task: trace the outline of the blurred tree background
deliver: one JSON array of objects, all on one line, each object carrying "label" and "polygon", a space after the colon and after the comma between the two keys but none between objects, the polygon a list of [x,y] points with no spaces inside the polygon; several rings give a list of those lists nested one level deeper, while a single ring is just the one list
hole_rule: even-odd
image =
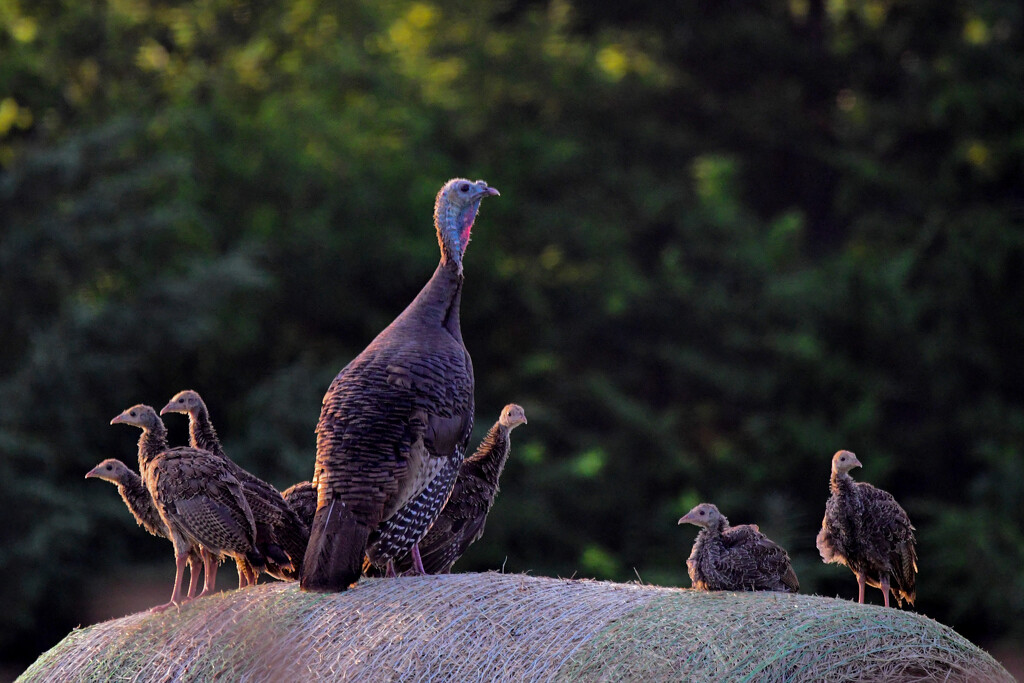
[{"label": "blurred tree background", "polygon": [[[136,401],[161,406],[179,388],[200,390],[234,460],[282,488],[311,475],[320,399],[334,374],[410,301],[439,258],[430,218],[436,189],[455,174],[484,178],[503,193],[484,205],[468,254],[462,321],[477,375],[478,437],[510,400],[524,404],[530,423],[518,431],[488,533],[457,567],[689,586],[684,565],[696,530],[678,528],[675,520],[697,501],[715,501],[735,523],[755,522],[791,551],[804,591],[852,598],[856,581],[846,569],[821,564],[815,548],[834,450],[851,448],[866,464],[857,476],[893,491],[918,527],[921,572],[918,610],[995,649],[1024,641],[1024,107],[1024,9],[1012,1],[788,0],[646,0],[623,4],[536,2],[273,0],[0,0],[0,487],[4,523],[0,528],[0,658],[15,672],[94,613],[93,606],[145,579],[171,590],[171,546],[138,530],[111,486],[81,479],[103,457],[135,462],[136,432],[106,423]],[[185,420],[171,416],[171,438],[185,441]]]}]

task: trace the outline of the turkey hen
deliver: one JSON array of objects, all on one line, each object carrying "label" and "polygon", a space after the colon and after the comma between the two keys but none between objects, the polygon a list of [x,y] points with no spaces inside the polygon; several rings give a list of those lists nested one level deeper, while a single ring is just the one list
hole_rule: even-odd
[{"label": "turkey hen", "polygon": [[318,591],[345,591],[361,574],[364,555],[377,567],[387,566],[410,550],[423,537],[448,498],[465,453],[473,422],[473,367],[461,335],[459,312],[463,285],[463,258],[482,198],[499,194],[482,179],[475,182],[457,178],[444,183],[435,200],[434,222],[442,257],[433,275],[408,307],[338,374],[326,392],[316,430],[317,449],[314,479],[318,485],[318,502],[301,574],[301,588]]}]

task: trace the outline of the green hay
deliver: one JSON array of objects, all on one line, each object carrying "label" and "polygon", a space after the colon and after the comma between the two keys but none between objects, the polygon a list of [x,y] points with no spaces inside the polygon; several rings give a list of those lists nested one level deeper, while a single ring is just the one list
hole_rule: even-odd
[{"label": "green hay", "polygon": [[821,597],[770,593],[708,593],[678,590],[660,597],[614,623],[588,642],[561,673],[563,680],[612,681],[627,680],[752,681],[768,683],[778,681],[1007,681],[1013,679],[995,660],[947,627],[915,613]]},{"label": "green hay", "polygon": [[574,581],[490,573],[366,580],[347,593],[322,595],[298,592],[296,585],[278,583],[214,595],[162,614],[138,614],[76,630],[37,660],[18,680],[30,681],[192,680],[197,681],[380,680],[455,681],[639,680],[750,681],[890,680],[1013,681],[993,659],[948,628],[917,614],[813,596],[717,593],[590,581]]}]

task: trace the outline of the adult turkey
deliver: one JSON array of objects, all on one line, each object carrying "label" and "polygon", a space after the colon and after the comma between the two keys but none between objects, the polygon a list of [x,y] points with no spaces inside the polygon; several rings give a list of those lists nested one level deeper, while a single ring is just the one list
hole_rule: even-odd
[{"label": "adult turkey", "polygon": [[[502,410],[497,421],[489,430],[472,456],[467,457],[461,466],[450,497],[430,529],[418,545],[424,570],[430,574],[448,573],[453,565],[484,532],[485,522],[499,489],[498,481],[510,452],[510,434],[516,427],[528,423],[523,408],[516,404],[508,404]],[[396,563],[398,571],[406,571],[412,568],[412,557],[406,556]]]},{"label": "adult turkey", "polygon": [[317,431],[317,451],[314,478],[318,485],[318,503],[301,574],[301,588],[316,591],[344,591],[360,577],[364,555],[377,567],[385,566],[412,549],[414,559],[419,557],[415,548],[447,500],[466,451],[473,421],[473,367],[461,335],[459,312],[463,283],[463,258],[482,198],[499,194],[485,182],[457,178],[444,183],[435,200],[434,219],[441,255],[437,270],[408,307],[338,374],[325,394]]},{"label": "adult turkey", "polygon": [[[86,474],[85,478],[96,478],[113,483],[136,522],[152,535],[170,540],[169,533],[141,477],[120,460],[112,458],[101,462]],[[190,546],[187,563],[190,571],[190,580],[187,597],[191,599],[195,597],[199,579],[202,574],[203,558],[198,547]]]},{"label": "adult turkey", "polygon": [[[309,534],[308,525],[301,520],[287,504],[278,490],[272,485],[246,470],[227,457],[209,415],[208,408],[197,391],[185,390],[178,393],[161,409],[160,414],[180,413],[189,415],[190,446],[208,451],[223,461],[228,470],[242,485],[244,494],[253,514],[256,526],[257,546],[267,562],[265,570],[272,575],[283,580],[295,580],[304,555]],[[239,571],[250,571],[250,568],[240,567]]]},{"label": "adult turkey", "polygon": [[307,526],[311,526],[316,511],[317,501],[317,487],[312,481],[304,481],[295,484],[282,492],[282,497],[289,506]]},{"label": "adult turkey", "polygon": [[798,592],[799,584],[786,551],[763,534],[756,525],[740,525],[733,527],[714,504],[703,503],[696,506],[678,521],[679,524],[689,523],[701,527],[687,562],[688,572],[694,588],[700,590],[761,591]]},{"label": "adult turkey", "polygon": [[889,592],[901,607],[904,599],[913,606],[916,596],[917,556],[914,529],[907,514],[891,494],[864,482],[855,482],[849,473],[853,468],[862,466],[856,454],[842,449],[833,455],[830,482],[831,495],[827,502],[821,529],[815,543],[824,562],[844,564],[856,575],[858,582],[858,603],[864,602],[866,584],[882,589],[885,607],[889,607]]},{"label": "adult turkey", "polygon": [[[128,424],[142,429],[139,445],[140,473],[173,543],[176,561],[176,576],[170,602],[153,608],[157,612],[182,603],[181,586],[187,559],[193,548],[198,546],[202,552],[206,573],[205,587],[200,596],[212,591],[215,585],[217,557],[228,556],[245,559],[248,567],[261,568],[265,560],[255,545],[255,525],[238,480],[229,472],[221,460],[204,450],[187,447],[167,449],[166,427],[153,408],[147,405],[140,404],[126,410],[111,420],[111,424]],[[240,587],[255,583],[256,576],[240,576]]]}]

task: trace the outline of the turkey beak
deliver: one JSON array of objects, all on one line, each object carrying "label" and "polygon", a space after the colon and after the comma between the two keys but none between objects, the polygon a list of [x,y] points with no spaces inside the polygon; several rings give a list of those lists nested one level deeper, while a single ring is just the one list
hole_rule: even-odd
[{"label": "turkey beak", "polygon": [[88,472],[85,476],[86,479],[91,478],[95,478],[99,477],[98,466]]},{"label": "turkey beak", "polygon": [[117,416],[110,421],[111,426],[112,425],[126,422],[125,421],[125,418],[123,413]]},{"label": "turkey beak", "polygon": [[483,196],[500,196],[500,192],[496,188],[488,186],[488,187],[483,188],[482,193]]},{"label": "turkey beak", "polygon": [[174,407],[174,401],[172,400],[159,411],[159,414],[162,416],[168,412],[172,412]]},{"label": "turkey beak", "polygon": [[862,463],[859,460],[856,456],[853,456],[853,467],[863,467]]},{"label": "turkey beak", "polygon": [[682,517],[678,520],[677,525],[683,525],[681,524],[691,523],[693,520],[688,512],[687,514]]}]

